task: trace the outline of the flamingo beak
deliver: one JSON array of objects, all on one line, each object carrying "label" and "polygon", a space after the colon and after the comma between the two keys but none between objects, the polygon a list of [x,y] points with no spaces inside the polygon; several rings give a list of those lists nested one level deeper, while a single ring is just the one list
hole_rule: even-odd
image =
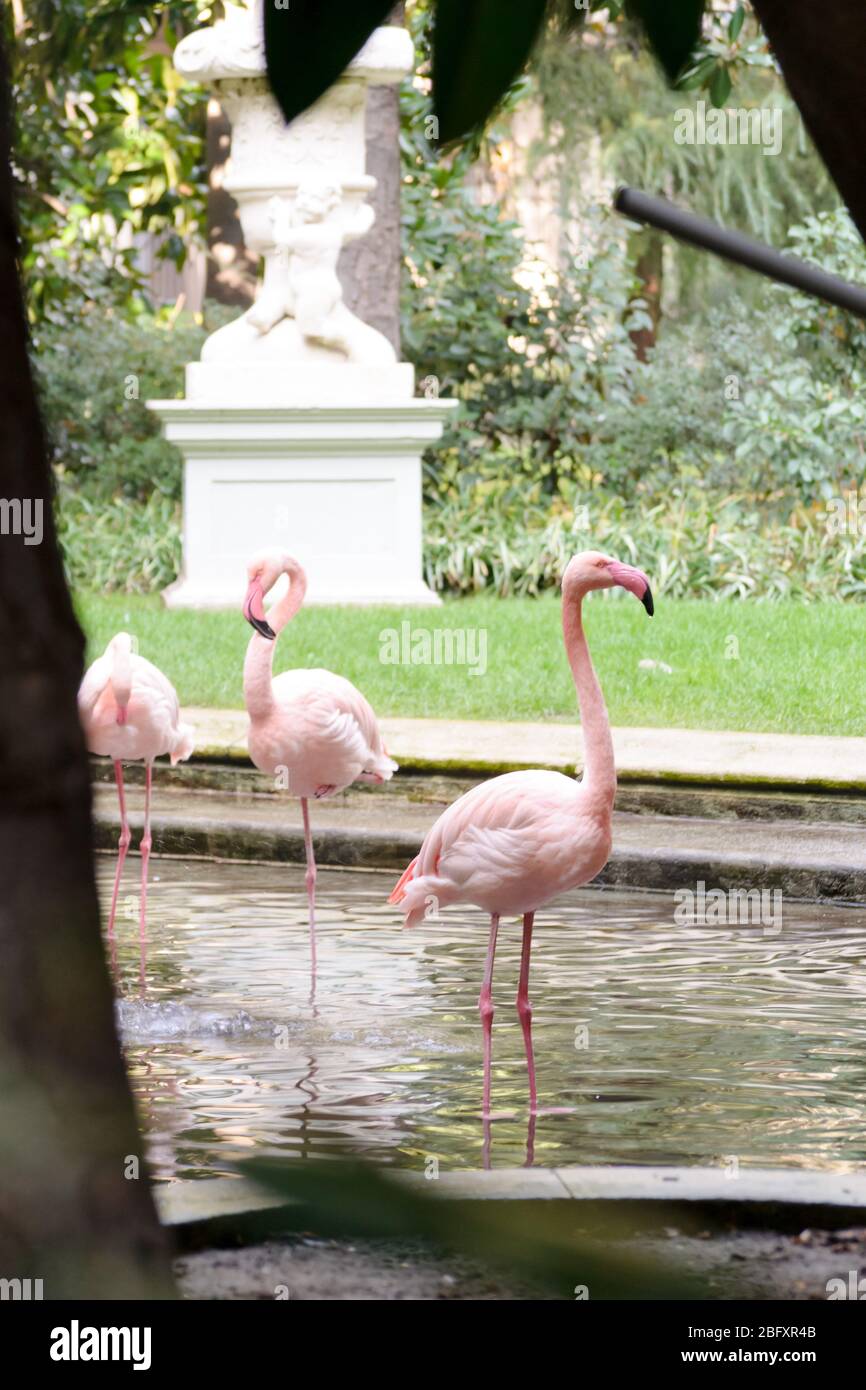
[{"label": "flamingo beak", "polygon": [[648,615],[653,617],[654,611],[654,605],[648,577],[638,568],[613,560],[608,567],[615,583],[623,587],[636,596],[642,603]]},{"label": "flamingo beak", "polygon": [[275,640],[276,634],[267,621],[264,611],[263,603],[264,597],[261,585],[257,579],[253,579],[249,585],[242,611],[244,617],[261,636],[269,640]]}]

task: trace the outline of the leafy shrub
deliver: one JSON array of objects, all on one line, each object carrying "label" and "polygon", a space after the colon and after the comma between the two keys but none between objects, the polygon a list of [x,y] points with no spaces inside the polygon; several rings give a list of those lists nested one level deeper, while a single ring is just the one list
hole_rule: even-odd
[{"label": "leafy shrub", "polygon": [[162,315],[141,314],[133,318],[93,305],[72,334],[67,327],[43,326],[39,334],[34,364],[54,464],[64,478],[74,479],[90,498],[109,499],[115,495],[144,501],[155,491],[173,499],[181,495],[181,464],[179,452],[162,438],[158,419],[145,405],[147,399],[183,395],[183,366],[198,357],[205,332],[199,324],[180,320],[170,327]]},{"label": "leafy shrub", "polygon": [[[781,494],[810,506],[861,482],[865,469],[866,377],[861,366],[866,330],[852,316],[787,289],[768,285],[750,306],[735,297],[684,324],[666,323],[648,363],[636,361],[627,332],[641,317],[623,261],[622,232],[603,215],[596,218],[587,265],[577,263],[534,296],[514,284],[520,239],[487,208],[480,215],[484,232],[473,226],[478,210],[458,214],[464,233],[455,252],[445,232],[445,207],[419,212],[410,225],[419,247],[416,287],[408,297],[406,318],[419,374],[437,376],[443,392],[458,396],[462,406],[442,441],[428,456],[425,493],[433,503],[468,496],[480,482],[496,493],[515,479],[537,484],[552,497],[563,484],[596,485],[639,505],[700,484],[770,502]],[[791,229],[789,244],[799,255],[866,284],[866,253],[845,211],[820,214]],[[473,298],[467,285],[485,273],[475,258],[489,266],[492,280]],[[446,202],[459,207],[459,188]]]},{"label": "leafy shrub", "polygon": [[[833,535],[824,507],[807,508],[798,502],[787,510],[770,511],[747,496],[712,494],[700,489],[652,505],[632,506],[616,496],[575,492],[569,504],[561,497],[552,504],[539,490],[511,488],[497,495],[486,494],[428,505],[425,521],[424,569],[427,582],[439,592],[472,593],[490,589],[502,596],[533,595],[558,584],[568,559],[581,548],[599,548],[632,560],[650,573],[655,593],[679,597],[800,599],[866,597],[866,534]],[[75,590],[140,593],[162,589],[178,575],[181,556],[179,504],[155,491],[145,503],[125,498],[96,500],[61,485],[59,528],[69,581]]]},{"label": "leafy shrub", "polygon": [[432,588],[470,594],[489,587],[502,596],[535,594],[558,583],[571,555],[587,548],[601,549],[640,565],[651,576],[654,592],[679,597],[801,599],[866,597],[866,530],[834,535],[826,508],[795,503],[785,510],[757,506],[751,496],[711,494],[702,489],[651,504],[632,506],[617,496],[578,493],[552,509],[536,494],[529,497],[514,489],[496,499],[448,501],[428,511],[425,551],[425,577]]},{"label": "leafy shrub", "polygon": [[204,225],[206,193],[204,92],[179,76],[170,57],[175,42],[204,18],[206,0],[162,0],[148,4],[98,0],[29,0],[1,8],[4,48],[10,62],[15,123],[15,156],[11,166],[22,238],[21,259],[31,321],[39,328],[46,322],[75,333],[81,314],[94,305],[124,307],[144,304],[142,279],[137,269],[134,236],[149,231],[161,239],[161,253],[181,265],[190,241]]},{"label": "leafy shrub", "polygon": [[414,364],[420,382],[436,379],[438,393],[459,399],[461,407],[425,461],[426,494],[433,500],[456,496],[479,481],[518,476],[539,481],[546,492],[554,495],[561,480],[586,478],[585,450],[595,440],[607,406],[632,399],[637,361],[629,334],[649,323],[626,259],[624,224],[608,212],[589,210],[580,248],[564,249],[564,260],[573,268],[568,275],[556,275],[528,257],[521,230],[495,203],[478,198],[473,162],[480,152],[488,157],[507,130],[500,120],[518,105],[524,89],[518,83],[510,92],[496,124],[455,153],[440,157],[428,136],[429,102],[423,87],[429,66],[427,15],[422,6],[409,13],[421,80],[404,83],[401,98],[403,281],[401,337],[403,355]]},{"label": "leafy shrub", "polygon": [[632,401],[639,367],[629,334],[649,322],[625,264],[623,239],[613,234],[610,216],[597,213],[592,238],[595,252],[569,277],[549,275],[532,290],[525,288],[524,247],[516,225],[502,218],[496,206],[480,204],[460,180],[446,180],[436,189],[421,177],[406,189],[403,220],[407,277],[402,329],[404,354],[413,361],[420,379],[436,378],[439,394],[455,396],[462,404],[439,445],[427,455],[426,480],[428,496],[441,498],[459,492],[480,479],[519,474],[538,481],[552,494],[561,480],[587,476],[588,453],[603,435],[606,410]]},{"label": "leafy shrub", "polygon": [[174,580],[180,570],[181,550],[180,505],[156,490],[144,501],[121,497],[99,499],[89,498],[81,490],[60,485],[57,510],[59,537],[70,588],[80,591],[143,593],[161,589]]},{"label": "leafy shrub", "polygon": [[[771,486],[792,488],[806,502],[839,494],[847,484],[859,484],[864,472],[865,378],[861,363],[866,342],[866,326],[853,316],[802,293],[768,287],[761,313],[748,321],[754,340],[753,352],[746,357],[741,409],[727,415],[723,435],[738,465],[747,461],[750,473],[763,475]],[[790,229],[789,246],[798,256],[844,278],[866,285],[866,250],[845,209],[821,213]]]}]

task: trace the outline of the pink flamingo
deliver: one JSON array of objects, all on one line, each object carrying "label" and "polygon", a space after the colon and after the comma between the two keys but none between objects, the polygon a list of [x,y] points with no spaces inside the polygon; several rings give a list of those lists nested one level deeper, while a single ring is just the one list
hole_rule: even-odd
[{"label": "pink flamingo", "polygon": [[148,866],[151,847],[150,816],[153,760],[164,754],[170,755],[172,765],[191,756],[194,746],[194,728],[180,722],[179,702],[173,685],[157,667],[133,651],[132,637],[121,631],[109,643],[103,655],[93,662],[83,678],[78,697],[79,711],[89,752],[112,757],[119,798],[121,830],[108,926],[109,937],[113,935],[121,876],[131,837],[126,811],[122,763],[143,760],[145,764],[145,805],[143,834],[140,847],[141,875],[140,934],[143,942],[145,934]]},{"label": "pink flamingo", "polygon": [[405,926],[413,926],[442,907],[464,901],[490,913],[490,932],[479,1004],[484,1044],[483,1116],[490,1114],[493,1003],[492,980],[497,934],[502,915],[523,917],[523,938],[517,1002],[527,1060],[531,1116],[538,1112],[528,987],[534,913],[553,898],[594,878],[608,861],[611,845],[611,818],[616,786],[613,746],[603,694],[594,671],[582,625],[582,600],[589,591],[621,586],[638,596],[651,616],[653,604],[648,578],[642,571],[597,552],[584,552],[571,559],[562,578],[562,623],[566,651],[576,687],[585,744],[585,765],[581,782],[548,770],[529,770],[502,775],[477,786],[455,801],[438,819],[425,838],[418,856],[406,869],[388,900],[403,907]]},{"label": "pink flamingo", "polygon": [[[307,587],[306,574],[297,560],[277,552],[267,552],[254,558],[248,566],[248,586],[242,612],[255,631],[249,642],[244,667],[244,695],[250,722],[248,745],[252,761],[262,772],[284,776],[290,793],[300,799],[304,832],[313,991],[316,977],[315,890],[316,871],[307,800],[332,796],[354,782],[379,783],[390,779],[398,766],[386,753],[374,712],[364,696],[346,679],[323,669],[294,669],[273,677],[274,640],[301,608]],[[264,616],[264,598],[284,573],[289,579],[289,589]]]}]

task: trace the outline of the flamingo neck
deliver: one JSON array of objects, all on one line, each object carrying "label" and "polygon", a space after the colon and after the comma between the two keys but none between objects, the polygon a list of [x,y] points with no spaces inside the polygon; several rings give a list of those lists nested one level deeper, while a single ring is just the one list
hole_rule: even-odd
[{"label": "flamingo neck", "polygon": [[251,720],[266,718],[275,706],[272,687],[273,669],[274,641],[263,637],[255,632],[249,641],[244,664],[243,682],[245,703]]},{"label": "flamingo neck", "polygon": [[582,623],[582,608],[583,594],[564,594],[562,613],[564,642],[576,689],[584,741],[584,769],[581,784],[592,805],[601,812],[609,814],[613,806],[617,783],[612,739],[604,697],[593,666]]},{"label": "flamingo neck", "polygon": [[297,561],[287,559],[283,572],[289,576],[289,588],[283,596],[268,613],[268,620],[273,630],[278,634],[292,620],[303,604],[307,587],[306,573]]},{"label": "flamingo neck", "polygon": [[111,654],[111,673],[109,679],[115,701],[119,709],[125,710],[130,701],[132,682],[132,640],[128,633],[118,633],[110,644]]},{"label": "flamingo neck", "polygon": [[[244,666],[244,693],[247,710],[252,720],[265,718],[272,712],[274,705],[272,682],[275,641],[254,633],[248,645]],[[283,571],[289,575],[290,588],[268,613],[268,622],[278,636],[302,606],[307,586],[306,576],[301,566],[293,561]]]}]

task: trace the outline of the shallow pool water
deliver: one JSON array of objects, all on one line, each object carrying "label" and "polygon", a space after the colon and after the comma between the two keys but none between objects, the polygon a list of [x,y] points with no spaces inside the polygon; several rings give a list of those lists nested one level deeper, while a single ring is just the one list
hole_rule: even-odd
[{"label": "shallow pool water", "polygon": [[[386,899],[396,874],[319,871],[319,974],[316,1001],[310,1004],[306,900],[302,868],[152,860],[147,968],[141,981],[133,860],[121,898],[115,970],[119,1017],[128,1062],[156,1174],[164,1179],[228,1174],[237,1160],[262,1155],[324,1155],[347,1143],[360,1155],[420,1170],[432,1156],[449,1169],[482,1165],[481,1040],[476,1004],[488,934],[482,913],[451,909],[439,922],[405,933]],[[866,1162],[866,911],[787,905],[780,935],[764,935],[760,928],[676,925],[673,897],[586,889],[539,913],[534,941],[531,990],[540,1105],[565,1111],[538,1117],[534,1138],[534,1163],[725,1163],[854,1169]],[[515,1165],[526,1161],[527,1095],[522,1039],[514,1004],[519,962],[520,924],[506,922],[500,932],[495,978],[493,1106],[492,1165]],[[100,889],[109,893],[113,864],[100,861]]]}]

